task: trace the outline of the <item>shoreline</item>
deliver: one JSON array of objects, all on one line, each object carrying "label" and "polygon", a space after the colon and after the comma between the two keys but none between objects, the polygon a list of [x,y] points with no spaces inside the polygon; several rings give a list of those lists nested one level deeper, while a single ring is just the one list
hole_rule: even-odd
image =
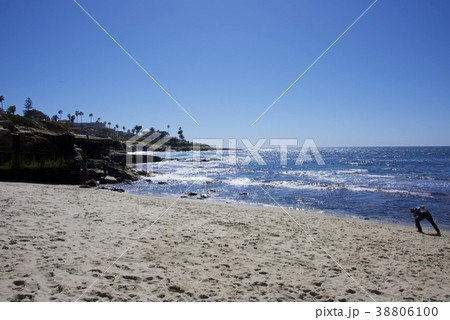
[{"label": "shoreline", "polygon": [[[425,235],[418,234],[413,227],[381,223],[377,221],[337,217],[316,212],[286,209],[288,215],[278,208],[220,204],[196,200],[167,198],[112,192],[107,190],[83,189],[76,186],[11,182],[0,182],[1,219],[0,248],[1,256],[0,301],[75,301],[78,297],[82,301],[374,301],[437,301],[450,301],[448,274],[450,268],[447,262],[450,256],[449,233],[443,230],[443,237],[434,237],[427,223],[423,223]],[[130,248],[112,267],[108,268],[131,244]],[[81,298],[80,295],[95,281],[94,285]]]},{"label": "shoreline", "polygon": [[[172,196],[162,196],[146,194],[142,194],[131,192],[125,189],[125,193],[135,196],[168,199],[183,201],[203,202],[209,204],[222,205],[240,207],[262,208],[273,209],[283,209],[291,211],[304,212],[308,213],[345,219],[354,219],[358,221],[370,221],[379,224],[386,225],[399,226],[416,229],[415,228],[413,215],[409,212],[409,208],[406,208],[405,215],[411,215],[411,220],[409,223],[400,221],[377,219],[354,215],[348,211],[328,210],[313,208],[312,207],[306,208],[298,208],[276,205],[277,204],[271,205],[263,203],[253,202],[231,202],[216,200],[212,197],[204,199],[191,197],[187,197],[187,198],[174,195]],[[441,232],[446,232],[450,233],[450,227],[446,226],[442,226],[438,222],[438,226]],[[422,226],[429,223],[425,220],[421,222]],[[116,185],[106,185],[106,187],[113,187]]]}]

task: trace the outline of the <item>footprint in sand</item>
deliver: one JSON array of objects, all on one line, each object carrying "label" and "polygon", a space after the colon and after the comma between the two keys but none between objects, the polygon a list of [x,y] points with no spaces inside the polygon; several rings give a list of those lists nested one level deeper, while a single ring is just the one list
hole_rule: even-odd
[{"label": "footprint in sand", "polygon": [[123,279],[136,281],[140,279],[139,277],[132,275],[123,275],[122,277]]},{"label": "footprint in sand", "polygon": [[13,284],[18,287],[21,287],[25,285],[25,281],[23,280],[17,280],[13,281]]}]

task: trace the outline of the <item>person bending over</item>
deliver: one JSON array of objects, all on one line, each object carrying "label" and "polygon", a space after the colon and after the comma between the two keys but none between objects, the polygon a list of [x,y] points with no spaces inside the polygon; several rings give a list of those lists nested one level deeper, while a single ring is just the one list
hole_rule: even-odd
[{"label": "person bending over", "polygon": [[416,226],[418,232],[423,233],[420,223],[420,221],[424,220],[425,219],[429,221],[436,231],[438,236],[442,236],[441,235],[440,231],[433,219],[429,211],[425,209],[425,206],[419,206],[421,207],[411,208],[410,210],[414,215],[415,222]]}]

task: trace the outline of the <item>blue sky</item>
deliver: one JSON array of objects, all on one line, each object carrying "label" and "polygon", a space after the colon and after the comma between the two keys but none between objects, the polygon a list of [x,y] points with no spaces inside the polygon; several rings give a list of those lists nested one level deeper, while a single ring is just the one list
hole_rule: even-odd
[{"label": "blue sky", "polygon": [[0,53],[0,95],[5,96],[4,107],[14,104],[22,111],[24,99],[31,96],[35,107],[51,116],[61,109],[67,114],[79,110],[104,120],[130,128],[136,124],[146,127],[164,128],[170,123],[172,133],[181,125],[187,138],[248,138],[255,142],[260,138],[298,138],[300,146],[304,138],[313,138],[318,146],[450,145],[450,131],[447,126],[450,112],[450,2],[445,0],[379,0],[273,108],[252,127],[252,122],[345,30],[373,1],[369,0],[247,1],[218,1],[78,0],[81,5],[199,121],[199,127],[97,26],[72,0],[10,1],[1,0],[0,34],[2,41]]}]

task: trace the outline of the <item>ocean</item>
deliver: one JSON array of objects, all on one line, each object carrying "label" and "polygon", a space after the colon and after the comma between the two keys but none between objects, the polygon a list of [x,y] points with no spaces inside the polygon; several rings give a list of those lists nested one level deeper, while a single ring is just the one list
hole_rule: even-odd
[{"label": "ocean", "polygon": [[[300,148],[289,148],[285,165],[280,165],[280,151],[273,149],[263,149],[258,152],[266,165],[262,165],[253,161],[245,165],[244,160],[249,154],[247,150],[225,151],[222,156],[213,151],[197,153],[191,152],[173,152],[169,155],[174,160],[157,163],[137,165],[136,170],[144,169],[155,172],[151,176],[130,185],[121,185],[126,191],[134,194],[171,197],[205,198],[197,200],[245,205],[278,206],[300,210],[312,209],[328,215],[334,215],[408,225],[414,225],[412,214],[408,211],[412,207],[423,205],[430,211],[441,230],[450,230],[450,147],[348,147],[346,148],[318,148],[326,165],[318,165],[314,160],[300,165],[296,163]],[[155,155],[166,157],[165,153],[154,152]],[[198,196],[187,196],[188,192],[195,192]],[[429,222],[423,221],[422,226],[428,226]],[[199,158],[205,161],[192,161]]]}]

